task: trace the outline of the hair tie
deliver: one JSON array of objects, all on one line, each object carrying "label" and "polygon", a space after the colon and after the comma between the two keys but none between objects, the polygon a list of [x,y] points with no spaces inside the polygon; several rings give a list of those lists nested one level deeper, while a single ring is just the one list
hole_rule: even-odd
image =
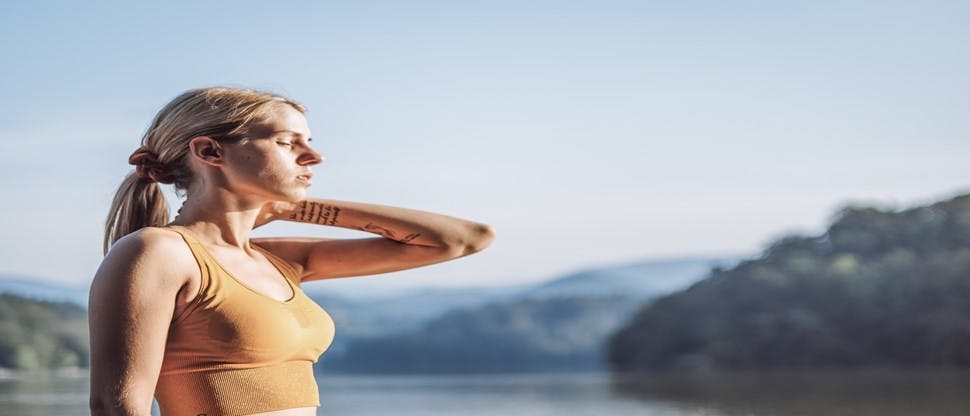
[{"label": "hair tie", "polygon": [[139,179],[144,182],[156,182],[164,184],[169,184],[174,183],[174,177],[171,175],[165,175],[163,172],[164,165],[157,160],[157,155],[143,148],[138,148],[129,158],[128,163],[135,166],[136,174]]}]

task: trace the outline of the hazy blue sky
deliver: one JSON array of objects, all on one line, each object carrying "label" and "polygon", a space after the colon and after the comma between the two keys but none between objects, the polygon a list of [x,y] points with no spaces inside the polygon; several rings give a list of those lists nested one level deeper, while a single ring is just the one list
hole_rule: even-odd
[{"label": "hazy blue sky", "polygon": [[[0,7],[0,90],[0,202],[3,206],[0,273],[27,274],[62,282],[88,283],[99,263],[104,214],[121,179],[131,168],[126,162],[155,111],[184,89],[220,84],[270,89],[305,103],[317,146],[328,159],[316,172],[312,196],[394,205],[458,216],[493,224],[499,236],[491,248],[475,256],[411,271],[334,283],[335,289],[423,284],[470,285],[534,281],[582,267],[673,255],[751,253],[785,232],[819,233],[838,207],[857,201],[904,207],[970,191],[970,1],[815,1],[794,2],[737,1],[285,2],[167,2],[153,5],[130,2],[4,2]],[[364,238],[364,234],[331,227],[271,225],[259,233]]]}]

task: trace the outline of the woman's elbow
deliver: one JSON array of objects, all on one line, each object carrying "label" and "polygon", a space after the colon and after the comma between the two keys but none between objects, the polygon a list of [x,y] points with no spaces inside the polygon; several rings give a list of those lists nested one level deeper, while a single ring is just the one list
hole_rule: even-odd
[{"label": "woman's elbow", "polygon": [[493,228],[486,224],[476,224],[472,226],[465,244],[464,243],[463,255],[469,255],[483,250],[491,244],[495,237],[495,232]]}]

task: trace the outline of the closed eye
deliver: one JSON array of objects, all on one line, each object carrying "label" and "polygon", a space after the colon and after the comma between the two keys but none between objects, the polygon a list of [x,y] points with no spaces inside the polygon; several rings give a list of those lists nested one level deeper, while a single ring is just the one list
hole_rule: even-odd
[{"label": "closed eye", "polygon": [[289,142],[278,141],[277,143],[281,145],[290,146],[294,145],[293,144]]}]

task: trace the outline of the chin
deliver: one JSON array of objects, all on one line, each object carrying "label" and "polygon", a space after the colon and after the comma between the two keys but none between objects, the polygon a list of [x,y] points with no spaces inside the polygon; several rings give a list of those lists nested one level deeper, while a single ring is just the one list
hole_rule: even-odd
[{"label": "chin", "polygon": [[290,194],[285,195],[287,202],[299,202],[306,199],[307,195],[306,190],[301,190],[301,191],[289,193]]}]

